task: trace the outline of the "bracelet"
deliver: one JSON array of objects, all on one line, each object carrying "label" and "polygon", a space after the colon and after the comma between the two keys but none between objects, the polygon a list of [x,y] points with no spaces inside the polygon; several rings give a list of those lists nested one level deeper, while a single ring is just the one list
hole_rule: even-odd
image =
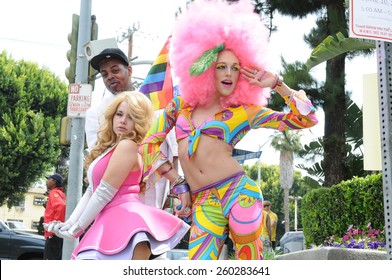
[{"label": "bracelet", "polygon": [[160,176],[162,176],[166,174],[172,170],[173,169],[172,165],[169,169],[161,173],[160,172]]},{"label": "bracelet", "polygon": [[183,183],[176,185],[173,187],[173,193],[177,195],[180,194],[187,192],[191,191],[190,190],[189,185],[184,181]]},{"label": "bracelet", "polygon": [[171,185],[170,184],[170,189],[173,189],[174,187],[175,186],[185,182],[185,180],[181,175],[177,177],[176,180],[175,179]]},{"label": "bracelet", "polygon": [[275,74],[275,80],[271,88],[271,89],[275,89],[277,87],[281,87],[281,86],[283,83],[283,77],[277,74]]},{"label": "bracelet", "polygon": [[285,103],[288,105],[290,105],[293,99],[295,91],[293,90],[291,90],[290,96],[288,101]]},{"label": "bracelet", "polygon": [[255,79],[260,82],[263,76],[264,76],[266,72],[265,68],[263,71],[260,71],[256,74]]}]

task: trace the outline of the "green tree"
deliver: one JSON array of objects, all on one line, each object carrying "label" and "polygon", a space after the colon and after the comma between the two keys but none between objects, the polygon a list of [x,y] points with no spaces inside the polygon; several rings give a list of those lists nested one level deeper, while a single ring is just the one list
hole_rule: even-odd
[{"label": "green tree", "polygon": [[[363,124],[362,120],[363,118],[362,111],[350,98],[347,102],[347,115],[345,127],[346,133],[346,155],[347,175],[349,178],[360,177],[364,177],[372,173],[363,169],[364,163],[363,164],[364,157],[362,149],[363,143]],[[325,174],[323,167],[323,139],[321,138],[315,140],[304,146],[299,155],[308,162],[314,163],[309,167],[299,163],[298,167],[307,171],[308,174],[319,178],[318,182],[323,183],[322,179]]]},{"label": "green tree", "polygon": [[[346,134],[347,104],[348,94],[345,90],[345,59],[354,57],[359,54],[371,53],[371,50],[366,50],[357,50],[349,52],[341,52],[337,55],[329,58],[326,62],[326,76],[324,85],[318,88],[319,94],[320,102],[325,114],[325,120],[324,135],[322,143],[323,147],[323,158],[322,167],[325,176],[324,185],[331,186],[349,178],[350,178],[347,157]],[[309,14],[317,14],[316,27],[311,30],[309,34],[305,36],[305,40],[312,48],[316,48],[326,37],[338,35],[340,37],[347,37],[348,32],[347,17],[347,12],[344,1],[324,0],[315,1],[301,0],[296,1],[282,0],[266,0],[272,11],[276,10],[285,15],[301,18],[305,17]],[[307,90],[308,94],[313,92]]]},{"label": "green tree", "polygon": [[[285,232],[285,223],[281,223],[284,221],[284,201],[283,189],[280,183],[280,174],[278,165],[272,165],[260,164],[260,186],[264,200],[268,200],[272,202],[272,210],[278,215],[277,237],[277,241],[281,238]],[[300,171],[294,170],[294,182],[292,187],[290,190],[290,195],[297,196],[303,196],[312,189],[309,185],[307,185]],[[258,181],[258,163],[251,166],[245,165],[244,168],[249,177],[256,182]],[[294,216],[292,216],[289,223],[292,229],[294,225]],[[302,228],[302,221],[300,215],[298,221],[299,228]],[[292,202],[290,205],[290,209],[294,207]],[[299,208],[302,206],[299,203]]]},{"label": "green tree", "polygon": [[29,62],[22,60],[16,61],[4,51],[0,55],[0,110],[1,114],[0,123],[0,205],[7,203],[9,207],[16,205],[23,199],[24,195],[31,185],[41,179],[47,171],[57,165],[61,150],[58,139],[59,133],[60,117],[66,113],[67,101],[67,85],[46,68],[40,69],[36,63]]}]

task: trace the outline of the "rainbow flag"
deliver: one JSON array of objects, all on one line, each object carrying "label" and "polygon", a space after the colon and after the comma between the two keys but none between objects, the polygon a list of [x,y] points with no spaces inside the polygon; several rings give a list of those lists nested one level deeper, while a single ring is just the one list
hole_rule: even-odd
[{"label": "rainbow flag", "polygon": [[170,64],[168,59],[168,55],[171,35],[169,37],[164,46],[157,57],[142,84],[139,91],[143,93],[149,97],[153,104],[154,110],[158,110],[164,108],[170,102],[173,97],[173,83],[170,68]]}]

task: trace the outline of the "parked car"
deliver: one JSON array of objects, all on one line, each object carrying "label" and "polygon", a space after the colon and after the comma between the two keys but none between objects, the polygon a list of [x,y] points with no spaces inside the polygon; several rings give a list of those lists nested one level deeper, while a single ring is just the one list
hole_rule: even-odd
[{"label": "parked car", "polygon": [[0,220],[0,259],[17,260],[42,260],[44,255],[45,241],[44,237],[36,234],[31,234],[18,231],[11,230],[4,222]]},{"label": "parked car", "polygon": [[279,250],[284,254],[303,250],[305,249],[305,240],[304,236],[303,231],[289,231],[284,234],[280,240],[280,246]]},{"label": "parked car", "polygon": [[17,221],[4,221],[4,222],[11,230],[23,232],[34,234],[38,234],[38,230],[34,230],[27,227],[23,222]]}]

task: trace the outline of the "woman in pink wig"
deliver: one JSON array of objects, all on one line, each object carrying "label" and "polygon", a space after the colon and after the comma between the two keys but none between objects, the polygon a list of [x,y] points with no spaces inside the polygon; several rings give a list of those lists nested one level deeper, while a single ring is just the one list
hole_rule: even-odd
[{"label": "woman in pink wig", "polygon": [[[189,244],[189,259],[217,259],[229,233],[234,242],[237,259],[262,259],[262,221],[263,197],[259,186],[246,175],[242,167],[232,156],[233,148],[251,129],[268,128],[281,130],[310,128],[317,123],[314,108],[303,90],[292,90],[283,82],[281,77],[270,70],[268,59],[268,32],[258,15],[253,13],[253,7],[250,1],[241,1],[231,4],[221,1],[198,0],[189,4],[187,11],[179,16],[173,32],[169,57],[175,74],[179,79],[179,89],[181,96],[175,97],[149,131],[141,146],[145,162],[145,181],[149,184],[163,176],[170,180],[172,192],[179,197],[183,207],[176,213],[180,216],[190,216],[192,220]],[[185,178],[179,175],[159,148],[168,132],[175,127],[180,162]],[[273,111],[266,107],[270,89],[275,90],[285,100],[291,111],[287,113]]]}]

